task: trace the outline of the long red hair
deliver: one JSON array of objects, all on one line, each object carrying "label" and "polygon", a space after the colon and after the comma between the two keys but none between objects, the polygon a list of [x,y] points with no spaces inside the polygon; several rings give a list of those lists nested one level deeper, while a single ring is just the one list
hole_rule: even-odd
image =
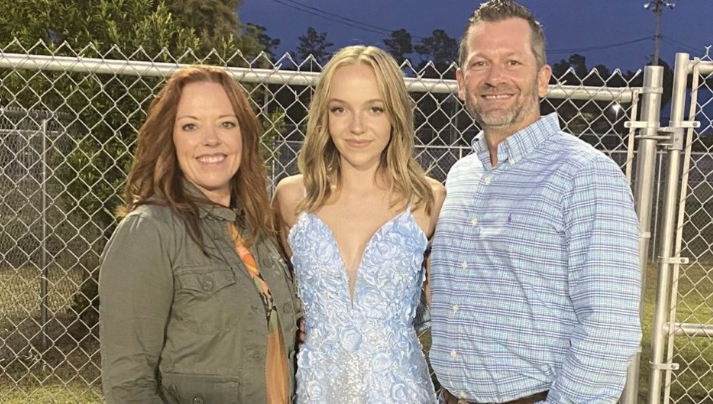
[{"label": "long red hair", "polygon": [[244,208],[246,224],[251,231],[245,241],[249,246],[262,234],[274,234],[273,216],[269,210],[270,203],[267,191],[266,171],[259,150],[261,127],[245,92],[225,70],[213,66],[196,65],[183,68],[173,74],[150,105],[147,116],[137,135],[137,146],[125,189],[125,206],[118,211],[121,217],[141,205],[148,204],[167,206],[183,220],[191,238],[205,250],[199,226],[199,204],[212,203],[206,198],[191,198],[184,190],[182,173],[179,167],[173,140],[173,130],[179,101],[184,87],[189,83],[202,82],[211,82],[220,84],[227,94],[239,123],[242,139],[242,155],[239,169],[231,180],[231,208]]}]

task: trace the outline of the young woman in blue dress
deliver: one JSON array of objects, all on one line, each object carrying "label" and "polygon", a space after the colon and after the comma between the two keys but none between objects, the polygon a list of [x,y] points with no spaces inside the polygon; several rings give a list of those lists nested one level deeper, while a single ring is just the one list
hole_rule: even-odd
[{"label": "young woman in blue dress", "polygon": [[306,338],[298,356],[297,403],[344,403],[365,404],[386,403],[433,404],[436,400],[428,368],[413,326],[416,307],[427,275],[423,265],[424,253],[435,227],[445,192],[443,185],[427,176],[414,158],[414,137],[412,103],[399,68],[393,57],[375,47],[349,46],[336,53],[322,72],[310,105],[306,139],[297,159],[301,174],[283,179],[276,188],[273,202],[284,247],[293,264],[298,292],[303,304]]}]

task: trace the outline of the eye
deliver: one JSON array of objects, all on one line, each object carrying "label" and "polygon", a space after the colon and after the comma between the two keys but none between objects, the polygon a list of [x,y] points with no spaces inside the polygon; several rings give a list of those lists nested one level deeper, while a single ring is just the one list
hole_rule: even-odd
[{"label": "eye", "polygon": [[333,114],[342,114],[345,110],[343,107],[339,106],[332,106],[334,107],[330,107],[329,111]]},{"label": "eye", "polygon": [[383,107],[379,106],[372,106],[370,109],[371,113],[376,115],[381,114],[385,112],[385,110]]},{"label": "eye", "polygon": [[184,131],[192,131],[196,129],[198,127],[194,124],[192,123],[188,123],[183,125],[182,124],[181,129]]},{"label": "eye", "polygon": [[517,60],[511,59],[512,60],[508,60],[507,64],[510,66],[516,66],[521,65],[521,62]]},{"label": "eye", "polygon": [[485,61],[481,60],[478,60],[471,63],[471,68],[480,68],[485,66],[486,65]]},{"label": "eye", "polygon": [[238,126],[236,122],[234,121],[225,121],[221,123],[221,127],[228,129],[232,129],[237,127]]}]

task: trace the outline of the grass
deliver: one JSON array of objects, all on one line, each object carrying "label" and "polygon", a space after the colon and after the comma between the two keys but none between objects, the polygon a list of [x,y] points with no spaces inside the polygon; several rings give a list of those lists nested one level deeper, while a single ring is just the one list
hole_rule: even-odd
[{"label": "grass", "polygon": [[[73,296],[81,281],[81,272],[52,270],[48,279],[50,320],[46,328],[50,347],[43,351],[39,332],[39,306],[40,292],[38,270],[0,270],[0,345],[0,402],[10,404],[57,403],[101,403],[99,363],[99,348],[96,334],[76,335],[71,332],[77,316],[69,309]],[[674,362],[680,366],[671,379],[671,400],[677,404],[695,404],[713,402],[713,337],[691,338],[680,336],[674,339]],[[713,267],[694,263],[683,268],[678,278],[679,293],[677,309],[677,322],[713,324]],[[639,390],[639,403],[646,403],[650,370],[649,365],[658,267],[650,264],[647,270]],[[425,349],[430,348],[430,333],[426,332],[421,338]]]},{"label": "grass", "polygon": [[[708,403],[713,402],[713,337],[697,337],[675,336],[672,362],[679,364],[679,369],[671,374],[671,401],[680,404]],[[695,263],[682,266],[678,278],[678,291],[676,315],[676,322],[705,324],[709,326],[713,325],[713,266]],[[649,365],[653,330],[652,326],[654,315],[656,290],[658,277],[658,267],[649,264],[646,284],[643,328],[639,403],[646,402],[650,369]],[[667,382],[664,376],[663,383]]]},{"label": "grass", "polygon": [[77,332],[78,316],[71,309],[74,294],[78,290],[82,275],[80,271],[66,271],[55,268],[49,271],[47,292],[48,320],[45,326],[44,343],[42,337],[40,319],[40,272],[36,269],[0,269],[0,370],[0,402],[9,404],[58,403],[98,403],[102,402],[99,384],[99,346],[96,333]]},{"label": "grass", "polygon": [[16,386],[4,385],[0,387],[0,400],[6,404],[27,404],[31,403],[44,404],[50,403],[57,404],[74,404],[78,403],[87,404],[102,403],[101,394],[98,388],[90,388],[84,383],[76,383],[43,385],[38,383],[26,383]]}]

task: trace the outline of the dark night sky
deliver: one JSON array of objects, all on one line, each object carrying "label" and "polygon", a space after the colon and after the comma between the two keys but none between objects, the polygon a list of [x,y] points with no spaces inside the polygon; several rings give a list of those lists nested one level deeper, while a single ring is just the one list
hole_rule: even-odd
[{"label": "dark night sky", "polygon": [[[244,0],[238,11],[242,23],[253,23],[265,26],[269,35],[282,41],[277,53],[292,51],[297,47],[298,39],[311,25],[319,32],[326,31],[328,40],[335,44],[331,51],[350,44],[367,44],[381,46],[389,31],[404,28],[416,37],[426,37],[435,29],[443,29],[452,37],[459,39],[469,14],[483,1],[477,0]],[[574,53],[585,54],[588,68],[602,63],[611,69],[636,70],[644,66],[654,50],[655,14],[643,8],[647,0],[520,0],[543,24],[548,43],[548,62],[552,64]],[[675,52],[688,52],[692,57],[706,55],[706,46],[713,45],[713,0],[677,0],[674,9],[664,8],[662,16],[662,29],[663,39],[660,52],[661,58],[673,65]],[[321,11],[331,14],[326,17],[315,16]]]}]

